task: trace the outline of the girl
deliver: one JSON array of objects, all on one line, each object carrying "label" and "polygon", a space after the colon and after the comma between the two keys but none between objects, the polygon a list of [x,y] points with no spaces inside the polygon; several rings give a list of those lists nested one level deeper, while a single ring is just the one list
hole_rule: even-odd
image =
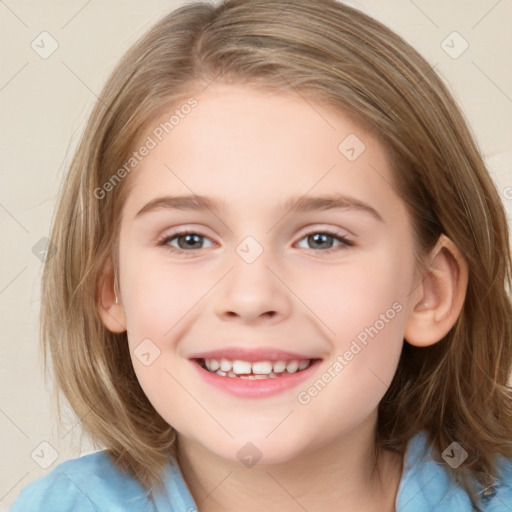
[{"label": "girl", "polygon": [[160,21],[126,54],[110,78],[92,114],[66,180],[51,235],[58,252],[44,266],[41,330],[60,388],[101,451],[61,463],[47,475],[25,487],[11,511],[289,511],[501,511],[512,510],[512,401],[507,383],[512,355],[511,263],[506,219],[501,201],[457,105],[429,64],[396,34],[363,13],[333,0],[227,0],[216,6],[201,2],[185,5]]}]

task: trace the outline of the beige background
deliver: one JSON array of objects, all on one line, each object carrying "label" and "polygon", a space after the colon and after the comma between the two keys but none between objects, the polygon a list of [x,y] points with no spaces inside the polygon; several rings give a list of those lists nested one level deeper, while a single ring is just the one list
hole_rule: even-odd
[{"label": "beige background", "polygon": [[[42,2],[18,0],[0,0],[0,145],[0,223],[1,245],[0,288],[0,379],[0,511],[5,510],[26,484],[52,470],[58,463],[92,450],[89,442],[79,443],[80,426],[70,412],[59,433],[50,397],[51,380],[44,381],[38,349],[38,321],[40,298],[40,280],[43,264],[31,251],[41,238],[48,235],[60,183],[89,111],[109,72],[130,44],[158,19],[183,2],[148,0],[74,0]],[[509,213],[512,208],[512,74],[510,66],[512,3],[508,0],[434,0],[361,0],[350,2],[393,28],[421,52],[448,83],[465,114],[488,162]],[[440,43],[456,30],[470,45],[456,60],[445,52]],[[40,33],[47,31],[58,44],[57,50],[45,60],[31,48],[31,43],[42,45]],[[448,42],[457,51],[463,41],[452,37]],[[41,467],[51,462],[53,453],[58,458],[46,469]],[[50,48],[50,39],[45,39],[45,49]]]}]

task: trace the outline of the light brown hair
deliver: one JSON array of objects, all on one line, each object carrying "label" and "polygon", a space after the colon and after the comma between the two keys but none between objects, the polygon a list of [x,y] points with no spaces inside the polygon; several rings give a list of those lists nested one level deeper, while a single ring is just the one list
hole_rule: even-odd
[{"label": "light brown hair", "polygon": [[393,163],[395,189],[405,201],[413,223],[418,265],[443,233],[455,243],[468,262],[469,280],[464,307],[456,323],[443,340],[425,349],[405,343],[396,375],[379,406],[377,446],[403,454],[410,437],[424,429],[439,453],[455,440],[469,453],[468,460],[452,473],[470,493],[475,493],[474,480],[485,486],[495,477],[497,456],[512,457],[512,400],[507,382],[512,358],[512,311],[510,299],[511,267],[507,220],[499,196],[463,116],[443,82],[424,58],[394,32],[361,12],[333,0],[229,0],[217,5],[199,2],[185,5],[166,16],[126,53],[107,82],[92,113],[61,190],[50,240],[57,250],[45,265],[42,283],[41,334],[46,364],[50,352],[57,384],[81,420],[83,430],[107,449],[118,465],[131,473],[148,489],[161,485],[162,468],[173,451],[176,432],[154,409],[135,378],[125,333],[115,334],[105,329],[97,313],[97,284],[104,262],[111,256],[117,270],[120,212],[132,181],[128,175],[100,200],[94,195],[128,159],[137,141],[165,109],[208,86],[212,81],[254,85],[271,90],[298,92],[305,97],[351,116],[381,141]]}]

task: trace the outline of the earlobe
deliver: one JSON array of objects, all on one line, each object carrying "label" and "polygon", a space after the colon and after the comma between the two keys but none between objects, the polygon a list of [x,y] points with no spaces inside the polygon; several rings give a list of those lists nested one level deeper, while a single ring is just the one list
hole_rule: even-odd
[{"label": "earlobe", "polygon": [[455,244],[446,235],[441,235],[429,258],[431,262],[425,272],[421,283],[411,294],[411,306],[405,328],[404,337],[407,342],[416,346],[427,346],[437,343],[447,334],[456,322],[462,310],[466,294],[468,279],[468,267],[466,261]]},{"label": "earlobe", "polygon": [[102,322],[108,330],[118,333],[126,331],[126,319],[123,306],[118,295],[120,290],[116,290],[116,280],[114,277],[114,270],[110,256],[106,261],[98,278],[97,287],[97,301],[96,299],[98,313]]}]

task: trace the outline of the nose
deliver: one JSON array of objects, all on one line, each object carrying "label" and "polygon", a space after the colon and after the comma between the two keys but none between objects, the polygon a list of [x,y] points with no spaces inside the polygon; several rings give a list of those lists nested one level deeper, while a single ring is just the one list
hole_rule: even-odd
[{"label": "nose", "polygon": [[249,263],[235,253],[232,269],[225,278],[218,291],[215,308],[216,313],[222,320],[237,321],[241,323],[253,325],[262,322],[275,324],[290,316],[291,306],[291,293],[279,271],[279,266],[267,256],[266,250],[254,261]]}]

